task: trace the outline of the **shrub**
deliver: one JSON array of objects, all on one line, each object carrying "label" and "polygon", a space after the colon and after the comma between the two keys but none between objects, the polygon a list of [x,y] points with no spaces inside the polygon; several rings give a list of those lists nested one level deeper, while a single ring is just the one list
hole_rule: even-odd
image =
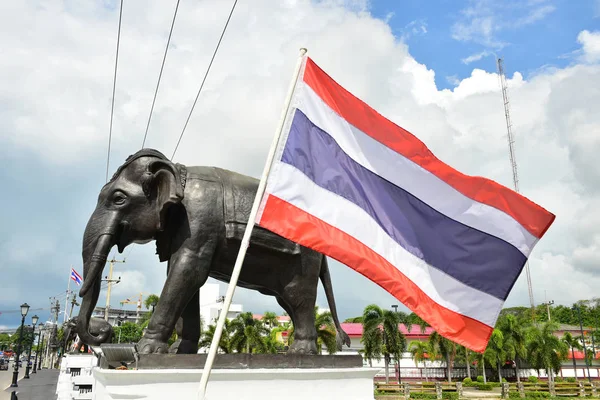
[{"label": "shrub", "polygon": [[473,382],[472,379],[467,377],[468,378],[464,378],[462,382],[464,387],[469,387],[473,386]]},{"label": "shrub", "polygon": [[478,387],[477,385],[478,390],[487,391],[491,391],[493,387],[490,383],[478,383]]},{"label": "shrub", "polygon": [[562,382],[565,380],[561,377],[556,377],[554,378],[555,382]]},{"label": "shrub", "polygon": [[529,376],[528,379],[529,382],[532,383],[537,383],[538,381],[538,377],[534,376]]},{"label": "shrub", "polygon": [[502,383],[507,383],[507,382],[506,378],[502,378]]},{"label": "shrub", "polygon": [[477,376],[477,382],[482,383],[484,382],[484,380],[483,376]]},{"label": "shrub", "polygon": [[578,380],[574,377],[567,377],[566,380],[568,382],[573,383],[577,381]]},{"label": "shrub", "polygon": [[443,392],[442,394],[442,398],[445,400],[458,400],[458,393],[454,392]]}]

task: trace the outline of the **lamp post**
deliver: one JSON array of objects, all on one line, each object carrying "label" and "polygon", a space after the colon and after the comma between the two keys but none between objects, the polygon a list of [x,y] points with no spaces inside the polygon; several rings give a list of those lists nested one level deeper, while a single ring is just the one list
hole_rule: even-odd
[{"label": "lamp post", "polygon": [[38,342],[36,348],[36,353],[33,365],[33,369],[32,373],[36,374],[37,368],[38,355],[40,352],[40,342],[42,334],[42,329],[40,326],[38,334]]},{"label": "lamp post", "polygon": [[19,360],[20,358],[22,338],[23,338],[24,322],[30,306],[26,303],[20,305],[22,318],[21,327],[17,348],[17,353],[16,353],[14,369],[11,387],[18,387],[17,381],[18,381]]},{"label": "lamp post", "polygon": [[29,346],[26,363],[26,372],[24,378],[25,379],[29,379],[30,377],[29,373],[30,371],[30,361],[32,348],[35,337],[35,331],[36,325],[39,319],[40,318],[36,315],[35,314],[32,318],[32,338],[31,342]]}]

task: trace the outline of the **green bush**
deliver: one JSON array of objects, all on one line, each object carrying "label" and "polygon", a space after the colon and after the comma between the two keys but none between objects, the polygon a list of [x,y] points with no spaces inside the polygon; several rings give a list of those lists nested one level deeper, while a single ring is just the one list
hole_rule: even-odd
[{"label": "green bush", "polygon": [[463,380],[463,384],[472,384],[473,380],[472,382],[472,379],[467,377],[468,378],[464,378]]},{"label": "green bush", "polygon": [[526,391],[525,394],[526,398],[537,398],[535,399],[542,398],[548,398],[550,397],[550,393],[546,392],[530,391]]},{"label": "green bush", "polygon": [[538,382],[538,378],[535,376],[529,376],[528,379],[529,382],[532,383],[536,383]]},{"label": "green bush", "polygon": [[565,378],[567,382],[573,383],[578,381],[577,380],[575,377],[574,377],[569,377]]},{"label": "green bush", "polygon": [[506,378],[502,378],[502,383],[507,383],[507,382]]},{"label": "green bush", "polygon": [[477,376],[477,382],[482,383],[484,382],[484,380],[483,376]]},{"label": "green bush", "polygon": [[411,390],[410,397],[410,398],[417,399],[427,399],[425,400],[435,399],[437,398],[436,394],[426,393],[416,392],[412,392]]},{"label": "green bush", "polygon": [[562,382],[565,380],[561,377],[555,377],[555,382]]},{"label": "green bush", "polygon": [[446,400],[458,400],[458,393],[454,392],[442,392],[442,398]]},{"label": "green bush", "polygon": [[491,391],[493,387],[492,384],[488,383],[478,383],[478,387],[477,385],[478,390],[487,391]]}]

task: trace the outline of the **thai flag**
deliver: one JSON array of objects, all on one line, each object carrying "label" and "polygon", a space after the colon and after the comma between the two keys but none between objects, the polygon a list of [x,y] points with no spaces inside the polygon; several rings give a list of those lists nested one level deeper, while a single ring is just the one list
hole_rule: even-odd
[{"label": "thai flag", "polygon": [[436,158],[424,144],[409,132],[388,120],[339,85],[307,57],[303,62],[286,121],[256,220],[258,225],[340,261],[379,285],[427,322],[444,337],[479,352],[484,351],[500,311],[533,248],[554,221],[554,215],[511,189],[484,178],[464,175]]},{"label": "thai flag", "polygon": [[83,279],[77,272],[77,271],[72,268],[71,269],[71,273],[70,278],[78,284],[76,285],[81,285]]}]

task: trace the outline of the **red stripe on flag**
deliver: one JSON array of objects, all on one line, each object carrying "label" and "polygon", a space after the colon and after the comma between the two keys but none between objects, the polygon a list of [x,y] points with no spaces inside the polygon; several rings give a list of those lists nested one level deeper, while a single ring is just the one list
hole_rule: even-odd
[{"label": "red stripe on flag", "polygon": [[343,263],[379,285],[427,322],[441,335],[474,351],[483,352],[494,328],[483,323],[450,310],[436,303],[415,284],[385,259],[358,240],[312,215],[273,195],[268,196],[259,225],[288,239],[327,255]]},{"label": "red stripe on flag", "polygon": [[383,116],[342,87],[314,63],[312,59],[308,58],[303,79],[328,106],[356,128],[430,172],[469,198],[496,208],[511,216],[533,235],[540,239],[555,219],[554,215],[515,191],[486,178],[465,175],[436,158],[423,142],[406,130],[398,126]]}]

